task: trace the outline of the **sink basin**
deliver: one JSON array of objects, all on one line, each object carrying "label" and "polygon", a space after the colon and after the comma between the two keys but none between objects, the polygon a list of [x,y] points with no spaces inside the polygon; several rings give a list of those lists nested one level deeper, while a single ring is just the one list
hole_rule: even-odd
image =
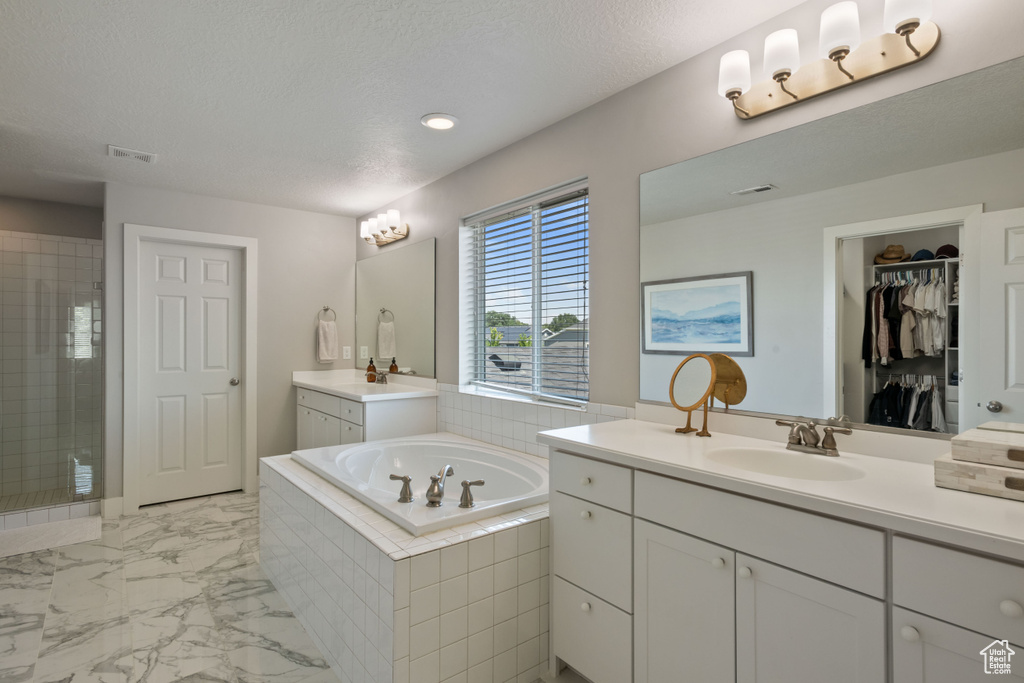
[{"label": "sink basin", "polygon": [[722,464],[752,472],[795,479],[823,481],[848,481],[862,478],[866,474],[861,470],[842,461],[842,455],[839,459],[818,455],[801,453],[782,449],[747,447],[732,447],[711,450],[706,454],[708,459]]}]

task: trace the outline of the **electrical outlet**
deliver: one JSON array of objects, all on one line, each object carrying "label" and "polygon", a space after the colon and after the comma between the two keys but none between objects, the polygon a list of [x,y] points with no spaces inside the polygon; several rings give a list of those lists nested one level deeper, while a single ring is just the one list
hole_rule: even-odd
[{"label": "electrical outlet", "polygon": [[360,359],[365,360],[369,358],[368,350],[368,346],[360,346]]},{"label": "electrical outlet", "polygon": [[343,346],[343,359],[352,359],[352,350],[351,346]]}]

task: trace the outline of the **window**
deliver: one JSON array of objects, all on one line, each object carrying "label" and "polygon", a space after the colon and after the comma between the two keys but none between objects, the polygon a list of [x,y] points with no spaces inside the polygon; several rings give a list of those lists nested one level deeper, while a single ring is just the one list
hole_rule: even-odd
[{"label": "window", "polygon": [[587,402],[589,392],[588,280],[589,276],[588,189],[581,183],[468,218],[470,269],[467,290],[472,301],[469,370],[469,379],[474,384],[569,403]]}]

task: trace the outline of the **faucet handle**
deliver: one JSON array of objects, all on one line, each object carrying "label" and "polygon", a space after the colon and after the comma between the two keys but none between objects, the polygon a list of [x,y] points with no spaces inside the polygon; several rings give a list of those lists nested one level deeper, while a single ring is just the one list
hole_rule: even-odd
[{"label": "faucet handle", "polygon": [[461,483],[463,490],[459,507],[462,508],[473,508],[475,505],[471,491],[471,486],[482,486],[485,484],[485,480],[479,480],[473,481],[463,480]]},{"label": "faucet handle", "polygon": [[781,426],[786,426],[790,428],[790,431],[788,437],[788,443],[793,444],[800,444],[801,440],[799,432],[802,423],[794,421],[776,420],[776,425]]},{"label": "faucet handle", "polygon": [[824,427],[824,438],[822,439],[821,446],[824,451],[824,455],[834,457],[839,455],[836,441],[834,437],[834,433],[838,433],[848,435],[852,434],[854,430],[847,428],[841,428],[830,426]]},{"label": "faucet handle", "polygon": [[414,499],[410,485],[411,477],[407,475],[390,474],[389,479],[396,481],[402,481],[403,485],[399,497],[398,502],[403,503],[413,502]]}]

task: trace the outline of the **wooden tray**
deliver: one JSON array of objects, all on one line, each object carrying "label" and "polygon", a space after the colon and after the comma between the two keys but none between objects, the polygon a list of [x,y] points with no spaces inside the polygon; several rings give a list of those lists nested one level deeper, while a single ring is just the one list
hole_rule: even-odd
[{"label": "wooden tray", "polygon": [[954,460],[993,465],[1024,470],[1024,433],[1016,431],[1000,431],[984,427],[970,430],[953,437],[951,442],[952,456]]}]

